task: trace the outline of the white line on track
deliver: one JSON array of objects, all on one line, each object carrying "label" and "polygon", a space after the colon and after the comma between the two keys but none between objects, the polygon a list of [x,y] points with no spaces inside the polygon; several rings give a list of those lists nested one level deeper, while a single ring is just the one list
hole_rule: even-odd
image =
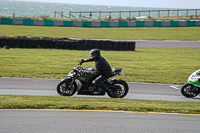
[{"label": "white line on track", "polygon": [[179,85],[171,85],[170,87],[177,90],[181,88],[180,87]]}]

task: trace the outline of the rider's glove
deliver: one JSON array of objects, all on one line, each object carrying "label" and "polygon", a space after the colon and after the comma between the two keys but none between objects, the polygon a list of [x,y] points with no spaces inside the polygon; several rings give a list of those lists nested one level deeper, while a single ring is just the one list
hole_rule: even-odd
[{"label": "rider's glove", "polygon": [[78,64],[79,65],[83,65],[81,64],[85,62],[85,60],[83,59],[81,59]]}]

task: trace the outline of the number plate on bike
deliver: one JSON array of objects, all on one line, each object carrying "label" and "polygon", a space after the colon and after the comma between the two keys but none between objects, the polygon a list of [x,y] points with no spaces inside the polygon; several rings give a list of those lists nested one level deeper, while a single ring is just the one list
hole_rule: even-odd
[{"label": "number plate on bike", "polygon": [[122,71],[121,73],[123,77],[124,76],[125,78],[125,75]]}]

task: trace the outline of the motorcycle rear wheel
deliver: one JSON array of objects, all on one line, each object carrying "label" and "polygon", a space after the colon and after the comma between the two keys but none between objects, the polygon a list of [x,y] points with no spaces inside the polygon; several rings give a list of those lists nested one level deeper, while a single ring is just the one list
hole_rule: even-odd
[{"label": "motorcycle rear wheel", "polygon": [[65,81],[61,81],[57,86],[57,93],[62,96],[71,96],[75,94],[77,90],[77,86],[76,83],[73,83],[70,89],[69,86],[71,82],[72,81],[67,81],[69,80]]},{"label": "motorcycle rear wheel", "polygon": [[107,91],[108,96],[112,98],[122,98],[126,96],[129,90],[128,84],[124,81],[120,79],[119,79],[113,83],[114,87],[111,89],[112,88],[108,88],[112,90],[111,91]]},{"label": "motorcycle rear wheel", "polygon": [[199,93],[198,88],[191,84],[187,83],[186,84],[182,86],[181,91],[182,95],[188,98],[192,98],[198,95]]}]

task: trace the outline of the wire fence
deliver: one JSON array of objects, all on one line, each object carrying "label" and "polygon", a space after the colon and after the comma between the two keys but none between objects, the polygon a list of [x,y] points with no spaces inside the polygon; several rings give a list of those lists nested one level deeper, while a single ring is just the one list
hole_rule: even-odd
[{"label": "wire fence", "polygon": [[198,15],[200,15],[200,9],[179,9],[175,10],[150,10],[132,11],[82,11],[84,12],[78,11],[67,11],[69,12],[61,11],[62,12],[55,11],[55,18],[58,17],[62,18],[77,19],[102,19],[106,18],[110,20],[111,19],[117,19],[124,18],[129,19],[138,18],[142,18],[159,17],[157,18],[164,17],[178,17],[183,16],[188,17],[193,16],[197,18],[198,18]]}]

